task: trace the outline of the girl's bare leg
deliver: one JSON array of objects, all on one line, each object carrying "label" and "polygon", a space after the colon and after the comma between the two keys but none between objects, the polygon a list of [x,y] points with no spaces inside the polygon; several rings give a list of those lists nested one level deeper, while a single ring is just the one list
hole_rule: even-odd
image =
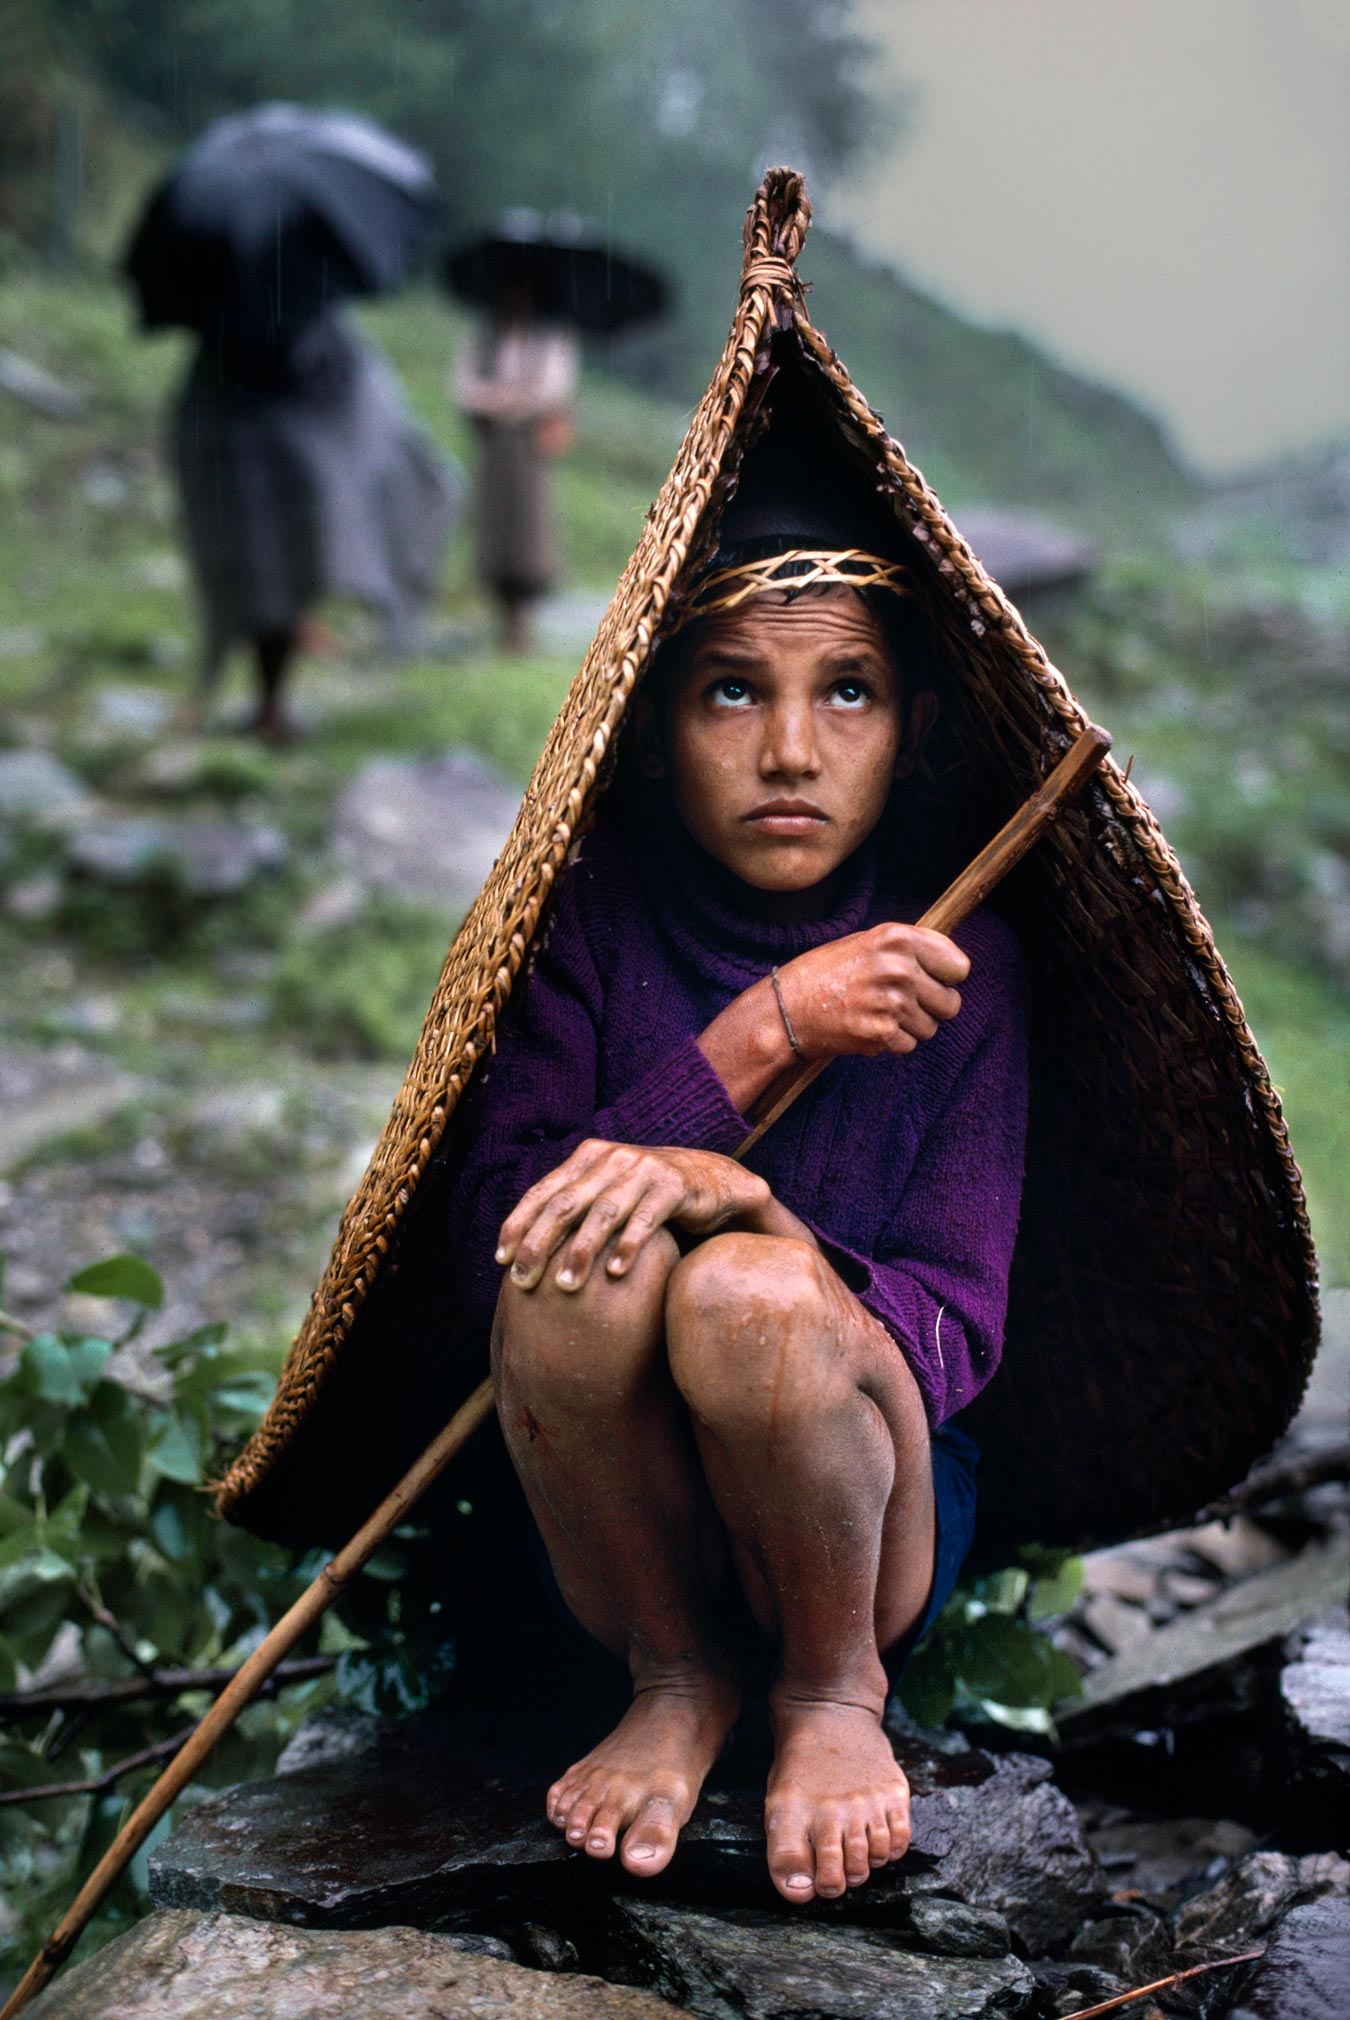
[{"label": "girl's bare leg", "polygon": [[518,1290],[508,1278],[499,1299],[493,1346],[494,1380],[502,1429],[566,1602],[581,1624],[631,1668],[635,1699],[619,1726],[548,1791],[548,1815],[571,1842],[598,1858],[615,1854],[635,1874],[656,1874],[666,1865],[740,1706],[739,1682],[717,1622],[715,1586],[727,1568],[725,1537],[703,1482],[686,1410],[671,1380],[664,1352],[664,1305],[668,1280],[679,1256],[673,1240],[664,1233],[649,1242],[627,1276],[615,1282],[598,1266],[579,1293],[560,1292],[549,1273],[533,1291]]},{"label": "girl's bare leg", "polygon": [[704,1242],[676,1267],[666,1300],[670,1370],[690,1409],[708,1487],[731,1536],[738,1573],[756,1617],[782,1650],[771,1698],[776,1750],[765,1802],[770,1872],[780,1892],[793,1902],[838,1895],[905,1851],[909,1840],[908,1786],[881,1727],[888,1682],[879,1655],[919,1617],[931,1583],[935,1531],[928,1427],[919,1392],[898,1350],[809,1242],[731,1233]]}]

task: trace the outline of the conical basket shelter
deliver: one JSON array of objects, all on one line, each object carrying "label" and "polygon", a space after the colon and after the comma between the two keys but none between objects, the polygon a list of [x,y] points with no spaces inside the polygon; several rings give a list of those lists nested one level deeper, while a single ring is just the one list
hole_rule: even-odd
[{"label": "conical basket shelter", "polygon": [[[1302,1189],[1275,1094],[1205,920],[1149,808],[1112,763],[1004,886],[996,901],[1021,938],[1030,974],[1033,1084],[1026,1182],[1001,1370],[970,1413],[982,1449],[980,1555],[999,1561],[1026,1540],[1075,1546],[1178,1523],[1237,1481],[1286,1426],[1305,1384],[1317,1336],[1315,1268]],[[894,511],[894,552],[926,583],[947,667],[941,776],[946,820],[938,852],[948,873],[975,852],[1058,759],[1087,720],[1064,681],[808,318],[794,270],[811,215],[800,176],[771,170],[748,213],[740,297],[728,342],[593,644],[557,718],[502,855],[453,943],[411,1066],[338,1239],[265,1421],[221,1483],[221,1512],[261,1532],[295,1540],[333,1539],[359,1522],[485,1371],[486,1342],[465,1336],[448,1293],[446,1179],[457,1158],[456,1111],[546,915],[552,892],[606,782],[617,733],[680,585],[709,553],[746,448],[783,412],[806,413]]]}]

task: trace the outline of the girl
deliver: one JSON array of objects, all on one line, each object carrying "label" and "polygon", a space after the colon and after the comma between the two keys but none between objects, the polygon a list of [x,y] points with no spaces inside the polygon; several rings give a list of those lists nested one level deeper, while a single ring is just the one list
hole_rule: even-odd
[{"label": "girl", "polygon": [[[452,1203],[463,1300],[491,1337],[500,1424],[564,1600],[586,1630],[629,1667],[633,1703],[616,1728],[548,1790],[547,1814],[571,1844],[646,1876],[664,1868],[766,1650],[774,1750],[764,1810],[772,1880],[790,1902],[837,1896],[907,1849],[908,1789],[881,1725],[888,1684],[954,1584],[973,1524],[973,1443],[953,1421],[996,1369],[1020,1190],[1027,1093],[1020,957],[1007,927],[978,912],[954,941],[917,927],[893,830],[938,704],[925,630],[907,573],[865,545],[874,518],[831,499],[827,475],[764,453],[723,522],[722,546],[641,692],[621,784],[568,872],[542,946],[474,1094],[473,1142]],[[754,1111],[801,1061],[840,1060],[742,1165],[732,1158]]]}]

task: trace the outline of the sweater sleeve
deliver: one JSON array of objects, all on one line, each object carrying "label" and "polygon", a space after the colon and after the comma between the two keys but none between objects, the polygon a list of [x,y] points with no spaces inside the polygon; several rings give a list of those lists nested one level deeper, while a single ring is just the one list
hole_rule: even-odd
[{"label": "sweater sleeve", "polygon": [[454,1184],[450,1209],[459,1286],[473,1320],[490,1326],[503,1273],[494,1256],[501,1224],[529,1187],[552,1171],[587,1138],[657,1147],[665,1144],[730,1152],[748,1127],[692,1036],[678,1042],[631,1085],[603,1105],[598,1098],[604,993],[570,878],[561,891],[547,936],[502,1020],[493,1054],[485,1063],[469,1097],[471,1146]]},{"label": "sweater sleeve", "polygon": [[954,1082],[946,1102],[926,1133],[894,1219],[875,1256],[865,1256],[833,1240],[824,1229],[811,1226],[825,1253],[849,1287],[894,1337],[917,1381],[931,1427],[936,1428],[971,1402],[996,1371],[1001,1355],[1009,1276],[1021,1198],[1027,1106],[1025,1011],[1019,964],[999,996],[998,1010]]}]

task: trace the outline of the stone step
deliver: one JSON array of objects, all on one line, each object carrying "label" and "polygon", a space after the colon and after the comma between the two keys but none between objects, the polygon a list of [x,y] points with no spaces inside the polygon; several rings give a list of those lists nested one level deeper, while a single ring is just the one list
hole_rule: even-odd
[{"label": "stone step", "polygon": [[28,2008],[33,2020],[261,2020],[446,2020],[450,2014],[481,2020],[678,2020],[677,2009],[649,1993],[580,1974],[561,1975],[528,1969],[483,1952],[473,1939],[395,1926],[360,1932],[299,1930],[232,1915],[172,1910],[157,1912],[58,1979]]},{"label": "stone step", "polygon": [[[368,1751],[222,1792],[195,1804],[151,1861],[151,1896],[158,1906],[243,1913],[308,1926],[359,1927],[394,1921],[438,1928],[490,1930],[524,1919],[592,1928],[615,1889],[708,1906],[746,1906],[790,1914],[769,1883],[764,1860],[761,1788],[712,1785],[685,1831],[675,1861],[659,1881],[642,1884],[569,1848],[543,1816],[543,1793],[559,1767],[468,1715],[403,1722],[382,1735]],[[1107,1889],[1071,1806],[1051,1781],[1046,1763],[1026,1756],[937,1751],[904,1739],[896,1747],[912,1785],[913,1844],[905,1859],[838,1903],[817,1904],[812,1915],[912,1932],[915,1900],[936,1894],[1004,1916],[1016,1941],[1034,1955],[1064,1941]]]}]

